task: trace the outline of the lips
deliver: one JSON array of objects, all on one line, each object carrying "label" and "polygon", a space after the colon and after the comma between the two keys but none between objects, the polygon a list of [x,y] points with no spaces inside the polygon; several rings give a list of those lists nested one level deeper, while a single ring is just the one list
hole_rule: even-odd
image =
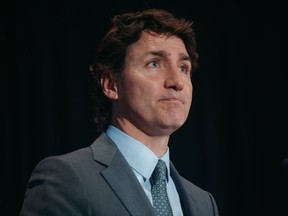
[{"label": "lips", "polygon": [[170,93],[172,94],[168,94],[160,96],[160,101],[169,102],[176,103],[180,103],[184,104],[185,100],[184,100],[183,96],[180,95],[176,93]]},{"label": "lips", "polygon": [[178,98],[164,98],[159,101],[162,101],[170,102],[177,103],[184,103],[184,101]]}]

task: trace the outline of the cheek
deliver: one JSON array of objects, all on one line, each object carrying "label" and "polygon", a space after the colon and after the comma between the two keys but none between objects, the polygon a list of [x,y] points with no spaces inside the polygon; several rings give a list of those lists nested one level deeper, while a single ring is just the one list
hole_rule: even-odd
[{"label": "cheek", "polygon": [[188,91],[192,98],[193,90],[193,85],[190,81],[190,85],[189,83],[187,90],[188,88]]},{"label": "cheek", "polygon": [[189,92],[191,98],[192,100],[193,94],[193,87],[192,85]]},{"label": "cheek", "polygon": [[121,93],[123,100],[128,101],[126,102],[130,105],[127,106],[137,106],[135,107],[142,105],[143,107],[143,102],[146,100],[145,97],[146,96],[145,89],[140,83],[136,82],[133,80],[126,80],[125,85],[122,86]]},{"label": "cheek", "polygon": [[125,88],[128,95],[136,95],[141,97],[150,96],[152,91],[154,88],[153,82],[147,82],[147,78],[140,76],[140,78],[130,79],[129,80],[127,79],[125,84]]},{"label": "cheek", "polygon": [[130,88],[128,93],[130,96],[130,102],[140,110],[141,110],[145,113],[148,113],[148,110],[153,109],[151,108],[155,106],[156,96],[154,95],[158,93],[157,92],[151,85],[146,86],[142,85],[137,85],[139,86],[133,86],[133,88]]}]

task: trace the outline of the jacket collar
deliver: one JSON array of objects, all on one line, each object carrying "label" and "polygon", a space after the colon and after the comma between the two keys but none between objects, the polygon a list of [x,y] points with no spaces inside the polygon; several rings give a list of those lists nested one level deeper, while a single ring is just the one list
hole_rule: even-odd
[{"label": "jacket collar", "polygon": [[131,215],[140,216],[155,215],[153,208],[150,202],[143,189],[139,183],[135,175],[131,169],[129,165],[112,140],[103,132],[96,141],[90,146],[92,150],[94,160],[106,166],[101,172],[103,177],[111,188],[115,193],[120,200],[127,209]]}]

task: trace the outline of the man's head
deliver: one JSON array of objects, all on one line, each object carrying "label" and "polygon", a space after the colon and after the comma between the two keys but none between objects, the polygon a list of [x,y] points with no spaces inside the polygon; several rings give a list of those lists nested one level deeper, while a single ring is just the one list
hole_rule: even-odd
[{"label": "man's head", "polygon": [[[176,129],[183,124],[188,114],[187,111],[190,107],[189,91],[191,92],[191,100],[192,98],[192,84],[186,79],[172,77],[176,74],[171,73],[171,78],[162,76],[162,83],[157,83],[162,86],[153,91],[158,91],[160,95],[153,95],[152,86],[156,82],[149,82],[138,84],[138,86],[143,84],[142,88],[137,88],[137,85],[133,86],[132,80],[122,75],[126,72],[131,75],[141,69],[144,59],[140,60],[141,54],[137,50],[147,52],[148,56],[161,60],[161,64],[171,70],[176,70],[177,65],[182,70],[190,69],[189,76],[196,67],[198,55],[196,49],[195,35],[192,27],[192,23],[183,19],[178,19],[166,11],[154,9],[133,13],[127,13],[122,15],[118,15],[113,18],[113,26],[103,39],[99,47],[96,58],[96,63],[90,67],[95,78],[96,84],[96,107],[95,105],[96,113],[95,120],[100,132],[111,122],[112,112],[120,117],[127,118],[131,121],[135,121],[140,124],[139,120],[154,122],[145,118],[136,119],[140,112],[144,112],[144,106],[149,107],[148,101],[144,102],[147,97],[162,97],[163,101],[177,98],[180,100],[175,102],[185,100],[185,110],[182,117],[170,113],[170,120],[179,121],[174,127]],[[185,96],[181,93],[183,86],[191,85],[191,89],[187,91]],[[162,116],[162,111],[153,115],[162,119],[169,120],[168,116]],[[128,82],[131,82],[131,94],[129,95],[128,87]],[[165,91],[159,90],[163,86],[170,90]],[[174,80],[173,83],[165,82],[164,79]],[[150,48],[144,51],[146,44],[146,40]],[[152,78],[150,79],[161,79],[156,76]],[[179,79],[180,82],[176,83],[175,79]],[[161,45],[153,50],[153,46],[157,46]],[[135,57],[139,59],[137,65]],[[124,104],[118,105],[123,100]],[[164,67],[161,73],[164,74]],[[150,64],[155,64],[152,60]],[[156,43],[152,42],[156,39]],[[171,56],[170,50],[173,52]],[[141,95],[138,91],[142,91]]]}]

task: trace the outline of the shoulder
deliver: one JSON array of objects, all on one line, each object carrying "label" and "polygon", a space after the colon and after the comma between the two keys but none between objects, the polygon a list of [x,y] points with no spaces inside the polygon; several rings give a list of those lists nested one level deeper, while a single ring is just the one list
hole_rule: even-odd
[{"label": "shoulder", "polygon": [[37,165],[38,166],[44,166],[51,163],[62,164],[69,164],[72,166],[76,166],[79,164],[88,165],[86,164],[92,161],[93,161],[93,157],[94,151],[101,151],[102,148],[106,148],[102,146],[106,145],[108,139],[107,134],[103,133],[95,139],[95,141],[89,146],[79,149],[63,154],[55,155],[46,157],[41,160]]},{"label": "shoulder", "polygon": [[218,208],[215,200],[212,194],[209,192],[205,190],[194,184],[188,180],[181,176],[181,181],[189,198],[193,200],[194,200],[195,203],[197,203],[205,209],[207,209],[204,211],[210,211],[214,214],[211,215],[219,215],[218,210]]},{"label": "shoulder", "polygon": [[75,170],[79,171],[80,170],[84,170],[89,168],[89,164],[91,164],[95,165],[95,162],[93,158],[93,148],[98,145],[97,144],[103,140],[103,135],[102,138],[99,137],[89,146],[79,149],[63,154],[48,156],[39,161],[34,169],[34,172],[38,170],[46,170],[47,172],[51,171],[62,170],[71,170],[71,171]]},{"label": "shoulder", "polygon": [[210,194],[209,192],[201,188],[193,183],[182,176],[180,176],[181,181],[186,190],[189,194],[190,195],[194,194],[193,195],[193,197],[197,197],[197,198],[201,197],[205,197],[206,199],[209,198]]},{"label": "shoulder", "polygon": [[[197,212],[198,214],[205,215],[218,215],[218,209],[214,198],[211,193],[201,188],[190,181],[179,174],[175,168],[171,162],[171,167],[170,165],[172,177],[178,191],[179,195],[181,195],[183,199],[190,203],[189,205],[193,206],[193,211]],[[202,214],[204,210],[205,214]]]},{"label": "shoulder", "polygon": [[87,161],[92,158],[92,153],[90,147],[86,147],[71,152],[59,155],[55,155],[46,157],[41,160],[37,165],[36,168],[40,167],[42,168],[46,168],[50,166],[51,166],[57,169],[60,167],[58,166],[70,166],[72,167],[77,165],[80,161],[83,162]]},{"label": "shoulder", "polygon": [[103,166],[107,166],[108,162],[112,160],[117,151],[117,148],[105,133],[101,133],[95,140],[91,145],[80,149],[63,154],[59,155],[55,155],[44,158],[38,163],[34,169],[33,173],[38,172],[50,174],[55,173],[53,174],[65,175],[65,173],[76,174],[83,175],[82,177],[86,176],[87,171],[93,170],[95,172],[102,170]]}]

